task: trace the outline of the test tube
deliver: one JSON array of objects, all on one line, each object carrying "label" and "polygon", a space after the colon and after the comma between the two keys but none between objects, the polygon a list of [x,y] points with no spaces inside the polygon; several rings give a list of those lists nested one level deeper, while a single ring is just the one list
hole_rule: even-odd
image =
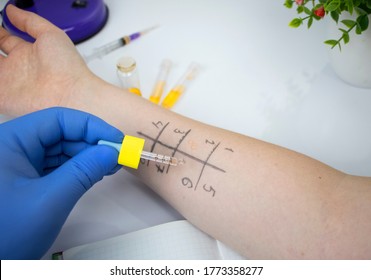
[{"label": "test tube", "polygon": [[161,105],[166,108],[168,109],[172,108],[179,98],[184,92],[190,81],[194,79],[195,78],[197,74],[199,69],[199,65],[197,63],[193,62],[188,68],[186,72],[179,80],[176,85],[172,88],[163,101]]},{"label": "test tube", "polygon": [[161,64],[159,73],[158,74],[157,79],[151,94],[149,98],[150,101],[156,104],[158,104],[159,103],[164,90],[164,89],[167,79],[172,63],[169,59],[164,59]]},{"label": "test tube", "polygon": [[130,92],[135,94],[139,96],[142,96],[140,89],[140,85],[139,76],[136,65],[136,61],[131,57],[121,57],[117,63],[117,74],[120,80],[122,88],[126,89]]}]

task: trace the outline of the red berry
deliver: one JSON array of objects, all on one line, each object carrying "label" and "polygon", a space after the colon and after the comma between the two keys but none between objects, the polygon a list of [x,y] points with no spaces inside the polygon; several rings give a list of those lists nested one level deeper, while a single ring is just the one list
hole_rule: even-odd
[{"label": "red berry", "polygon": [[315,10],[314,9],[314,14],[319,17],[322,18],[325,16],[325,10],[323,6],[320,7]]}]

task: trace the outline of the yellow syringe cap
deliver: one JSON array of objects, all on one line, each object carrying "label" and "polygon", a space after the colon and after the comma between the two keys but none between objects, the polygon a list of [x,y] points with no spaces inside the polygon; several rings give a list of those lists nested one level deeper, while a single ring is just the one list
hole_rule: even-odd
[{"label": "yellow syringe cap", "polygon": [[143,150],[145,141],[144,139],[132,136],[126,135],[123,140],[119,154],[118,161],[119,164],[136,169],[138,168],[140,162],[141,154]]}]

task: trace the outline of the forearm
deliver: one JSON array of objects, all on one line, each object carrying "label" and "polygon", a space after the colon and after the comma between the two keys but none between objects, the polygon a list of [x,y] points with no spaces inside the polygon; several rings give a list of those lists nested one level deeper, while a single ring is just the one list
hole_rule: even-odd
[{"label": "forearm", "polygon": [[[346,201],[346,191],[357,194],[352,185],[353,179],[319,162],[302,155],[268,143],[200,123],[154,105],[144,99],[125,92],[116,87],[95,80],[90,92],[80,93],[68,106],[84,110],[99,116],[119,128],[126,134],[138,136],[146,139],[146,150],[174,156],[185,160],[185,164],[175,167],[143,161],[137,171],[132,171],[190,221],[209,234],[231,246],[247,256],[254,258],[335,258],[343,256],[339,252],[336,256],[332,248],[337,246],[331,235],[338,229],[340,237],[339,242],[345,243],[348,239],[342,235],[337,223],[339,203]],[[360,185],[369,185],[364,194],[370,199],[369,179],[364,179]],[[366,202],[363,211],[370,212]],[[343,250],[351,249],[346,243]],[[352,227],[350,216],[348,228]],[[84,94],[90,95],[89,100]]]}]

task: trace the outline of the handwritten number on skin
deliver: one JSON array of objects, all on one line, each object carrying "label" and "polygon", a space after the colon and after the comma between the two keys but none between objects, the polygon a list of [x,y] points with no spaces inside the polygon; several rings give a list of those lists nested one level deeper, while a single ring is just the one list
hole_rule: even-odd
[{"label": "handwritten number on skin", "polygon": [[165,167],[164,165],[156,164],[157,172],[162,173],[164,173]]},{"label": "handwritten number on skin", "polygon": [[212,197],[214,197],[216,192],[215,190],[212,186],[208,186],[205,184],[204,183],[203,188],[206,192],[210,192],[212,195]]},{"label": "handwritten number on skin", "polygon": [[153,122],[152,123],[155,127],[159,129],[159,128],[164,126],[162,122],[160,121],[155,122],[157,123]]},{"label": "handwritten number on skin", "polygon": [[190,189],[193,188],[193,184],[191,180],[187,177],[183,177],[182,180],[182,182],[183,186],[184,186]]},{"label": "handwritten number on skin", "polygon": [[206,139],[205,142],[207,144],[215,145],[215,141]]},{"label": "handwritten number on skin", "polygon": [[175,130],[174,128],[174,133],[183,134],[187,133],[184,131],[182,131],[176,128]]},{"label": "handwritten number on skin", "polygon": [[[182,180],[182,185],[190,189],[194,188],[193,183],[190,178],[186,177],[183,177]],[[203,186],[203,190],[211,194],[212,197],[214,197],[216,193],[216,191],[212,186],[205,184]]]}]

